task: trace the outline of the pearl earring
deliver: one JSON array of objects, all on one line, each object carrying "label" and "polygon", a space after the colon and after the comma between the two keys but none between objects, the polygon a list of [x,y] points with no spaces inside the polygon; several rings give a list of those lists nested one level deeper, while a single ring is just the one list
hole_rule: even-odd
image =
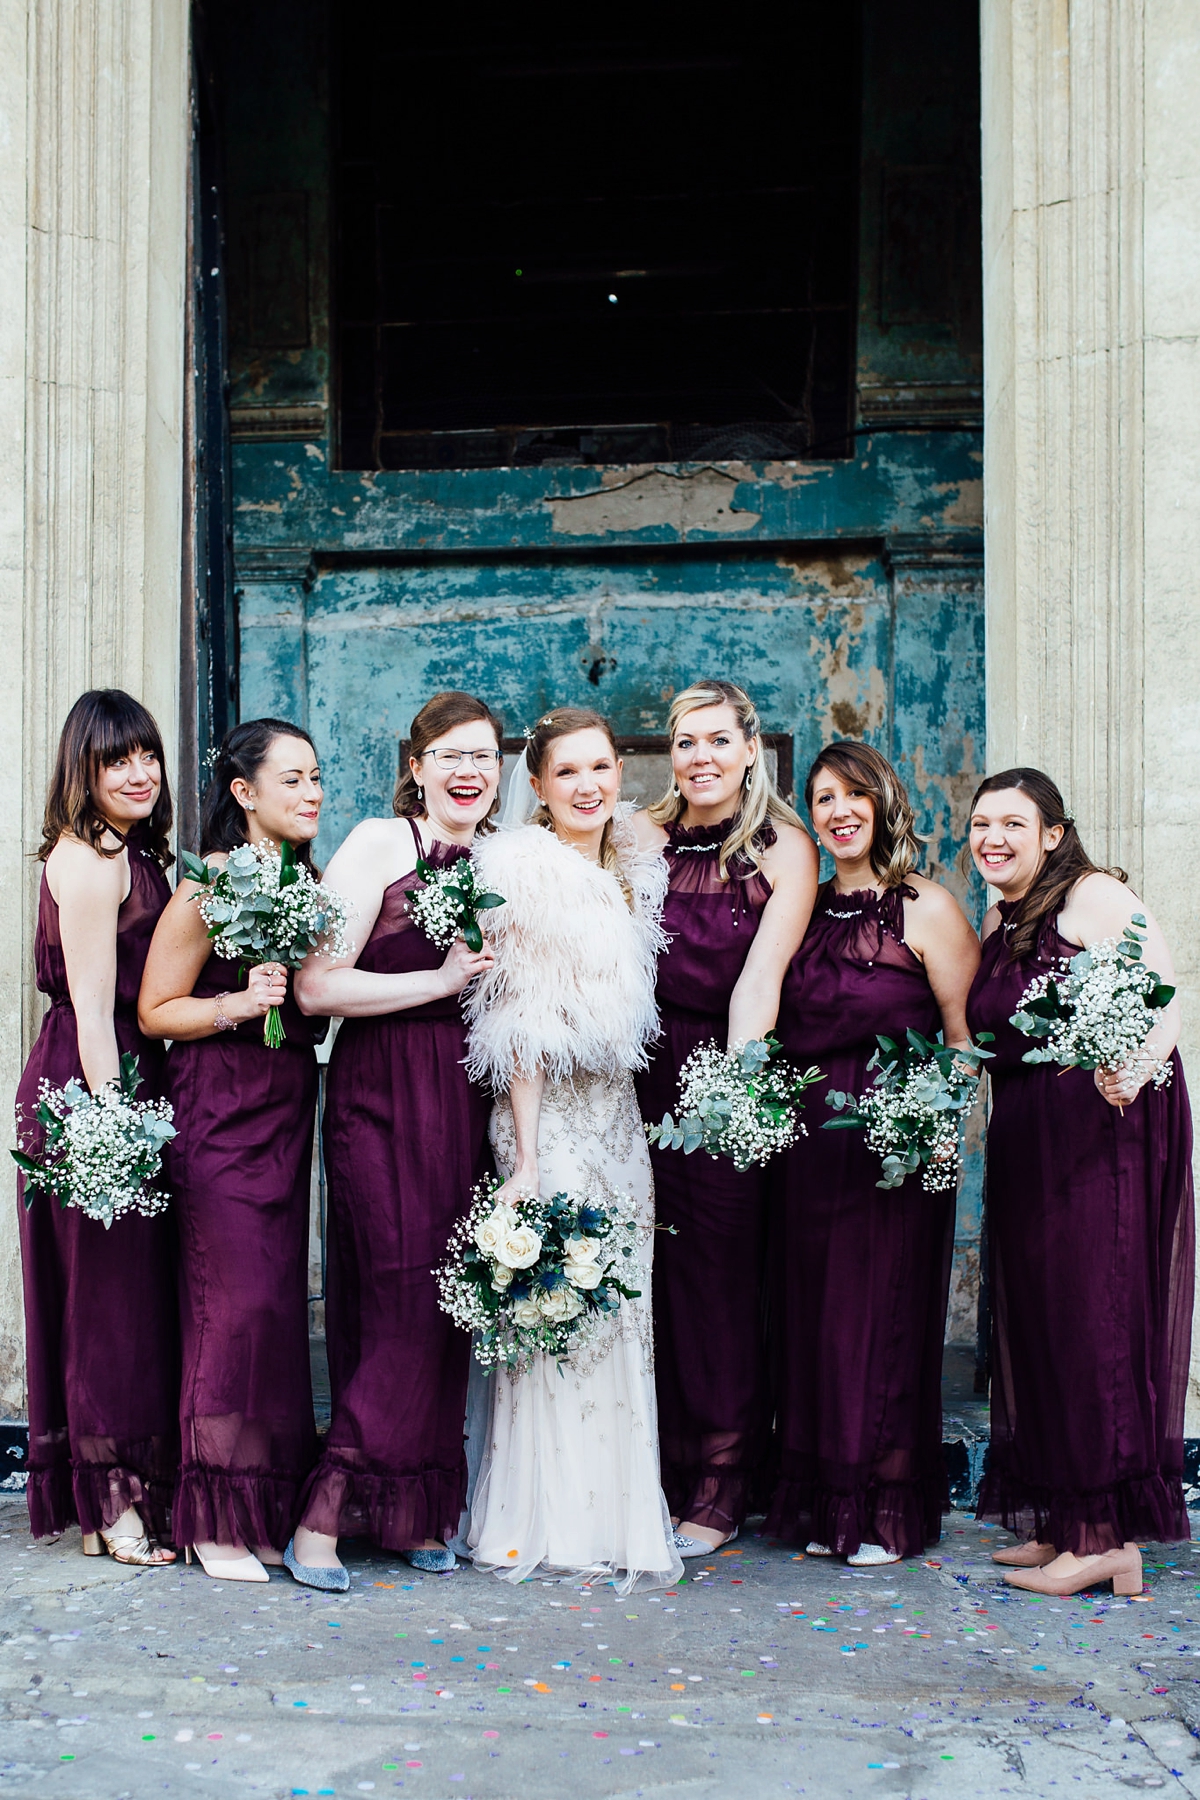
[{"label": "pearl earring", "polygon": [[252,812],[256,810],[254,803],[250,802],[246,802],[246,811]]}]

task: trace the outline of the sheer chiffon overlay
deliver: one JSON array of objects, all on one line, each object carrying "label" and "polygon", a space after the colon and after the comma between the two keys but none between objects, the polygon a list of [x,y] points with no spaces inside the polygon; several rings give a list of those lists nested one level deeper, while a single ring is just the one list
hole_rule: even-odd
[{"label": "sheer chiffon overlay", "polygon": [[[180,1235],[180,1295],[183,1361],[180,1416],[183,1461],[175,1497],[174,1524],[179,1543],[213,1542],[284,1548],[295,1527],[300,1489],[317,1456],[308,1350],[308,1251],[311,1159],[318,1078],[313,1046],[325,1036],[327,1020],[304,1018],[294,1002],[290,980],[282,1012],[286,1043],[276,1050],[264,1046],[261,1022],[194,1042],[173,1044],[168,1060],[168,1083],[178,1134],[169,1150]],[[237,988],[239,968],[214,954],[202,970],[193,993],[205,997]]]},{"label": "sheer chiffon overlay", "polygon": [[[469,1338],[439,1309],[433,1267],[444,1259],[452,1229],[486,1167],[489,1101],[465,1074],[466,1036],[459,1000],[454,998],[379,1017],[344,1021],[330,1059],[324,1127],[328,1187],[326,1324],[332,1395],[332,1421],[326,1444],[302,1499],[305,1526],[334,1536],[365,1534],[387,1549],[402,1550],[455,1533],[465,1497],[464,1421],[469,1363]],[[445,956],[415,924],[407,897],[421,882],[415,872],[390,886],[357,967],[391,974],[438,968]],[[423,852],[433,866],[447,866],[465,852],[436,841]]]},{"label": "sheer chiffon overlay", "polygon": [[987,1231],[992,1290],[991,1446],[977,1514],[1081,1556],[1133,1540],[1184,1540],[1190,1535],[1183,1490],[1183,1426],[1191,1332],[1194,1248],[1191,1120],[1186,1082],[1177,1052],[1168,1088],[1144,1088],[1122,1113],[1102,1100],[1090,1072],[1022,1062],[1030,1043],[1008,1023],[1030,979],[1079,949],[1061,937],[1051,920],[1032,959],[1018,965],[1008,956],[1003,926],[987,941],[968,1005],[971,1030],[993,1032],[995,1060],[988,1065],[993,1099],[987,1141]]},{"label": "sheer chiffon overlay", "polygon": [[[491,1377],[481,1468],[471,1501],[468,1541],[476,1566],[519,1582],[537,1571],[617,1577],[619,1593],[671,1584],[682,1572],[659,1479],[650,1286],[654,1246],[653,1183],[631,1076],[592,1076],[548,1086],[543,1098],[538,1144],[541,1193],[586,1190],[607,1199],[620,1192],[634,1196],[638,1209],[639,1300],[623,1300],[618,1317],[562,1366],[540,1354],[520,1371],[497,1370]],[[494,1111],[491,1134],[497,1167],[505,1176],[516,1158],[511,1109],[503,1098]]]},{"label": "sheer chiffon overlay", "polygon": [[659,1476],[650,1289],[654,1243],[653,1180],[630,1068],[644,1063],[643,1044],[656,1028],[653,985],[665,872],[659,857],[640,857],[622,818],[617,833],[622,875],[635,900],[632,911],[617,878],[534,825],[499,833],[478,852],[481,876],[508,901],[495,916],[496,967],[469,996],[473,1059],[485,1060],[499,1089],[490,1127],[497,1168],[507,1176],[515,1163],[515,1135],[507,1088],[517,1067],[549,1066],[539,1120],[538,1167],[541,1194],[629,1195],[638,1209],[639,1294],[561,1366],[542,1354],[473,1386],[470,1457],[475,1474],[466,1540],[477,1567],[517,1582],[537,1571],[613,1579],[620,1593],[672,1584],[682,1573]]},{"label": "sheer chiffon overlay", "polygon": [[[30,1447],[26,1495],[33,1536],[55,1535],[77,1520],[84,1533],[110,1527],[130,1505],[136,1507],[151,1533],[170,1540],[171,1498],[177,1469],[179,1348],[175,1290],[175,1221],[170,1211],[149,1218],[130,1214],[109,1228],[39,1192],[28,1212],[18,1199],[25,1318]],[[59,929],[58,909],[42,872],[35,949],[36,985],[51,1001],[17,1091],[19,1134],[31,1153],[40,1156],[44,1137],[35,1121],[40,1081],[56,1086],[84,1078]],[[171,891],[161,870],[136,833],[129,838],[130,892],[119,910],[114,1021],[118,1049],[136,1055],[143,1080],[139,1099],[163,1093],[163,1048],[139,1034],[136,1001],[150,940]]]},{"label": "sheer chiffon overlay", "polygon": [[[727,1534],[742,1524],[762,1473],[769,1422],[763,1318],[768,1180],[763,1169],[738,1173],[727,1159],[654,1148],[651,1152],[658,1220],[679,1233],[658,1238],[654,1287],[655,1353],[663,1484],[672,1516]],[[730,1000],[772,889],[765,876],[745,862],[720,878],[719,855],[730,821],[708,827],[669,826],[665,855],[669,884],[662,925],[670,943],[659,959],[657,989],[663,1031],[636,1086],[643,1116],[652,1122],[677,1111],[679,1072],[691,1051],[710,1040],[725,1045]]]},{"label": "sheer chiffon overlay", "polygon": [[820,892],[809,931],[785,978],[778,1035],[801,1068],[817,1062],[828,1082],[809,1091],[807,1135],[773,1164],[772,1315],[780,1467],[767,1529],[797,1543],[812,1538],[845,1555],[871,1541],[903,1555],[917,1554],[940,1536],[940,1515],[949,1505],[941,1447],[941,1358],[953,1239],[955,1194],[929,1194],[910,1176],[899,1190],[880,1190],[880,1162],[858,1130],[823,1131],[825,1090],[864,1091],[877,1034],[902,1037],[908,1027],[930,1036],[939,1028],[939,1012],[921,962],[904,942],[903,890],[841,894],[826,886]]}]

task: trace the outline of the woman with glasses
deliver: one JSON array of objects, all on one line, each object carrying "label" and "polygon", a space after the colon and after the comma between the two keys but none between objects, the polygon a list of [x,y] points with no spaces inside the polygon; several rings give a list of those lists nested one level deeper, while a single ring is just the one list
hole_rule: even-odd
[{"label": "woman with glasses", "polygon": [[498,803],[501,725],[483,701],[457,691],[432,698],[412,721],[408,763],[395,792],[392,819],[370,819],[356,827],[330,863],[325,880],[349,900],[351,949],[340,959],[311,958],[296,975],[296,996],[303,1012],[343,1018],[330,1063],[323,1132],[329,1193],[326,1323],[333,1417],[323,1453],[302,1495],[299,1526],[284,1558],[296,1579],[316,1588],[345,1590],[350,1580],[336,1553],[339,1536],[364,1535],[428,1572],[456,1566],[446,1541],[457,1529],[467,1485],[463,1435],[470,1340],[439,1308],[433,1267],[443,1259],[451,1231],[485,1165],[489,1099],[468,1081],[463,1065],[468,1050],[459,1000],[468,983],[493,964],[490,946],[473,953],[460,937],[445,954],[421,930],[408,902],[421,883],[418,861],[443,869],[466,856]]}]

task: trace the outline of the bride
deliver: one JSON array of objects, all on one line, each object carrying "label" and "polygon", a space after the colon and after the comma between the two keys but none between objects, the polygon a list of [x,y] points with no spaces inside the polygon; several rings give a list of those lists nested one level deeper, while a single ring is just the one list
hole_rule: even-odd
[{"label": "bride", "polygon": [[469,1072],[496,1090],[490,1133],[498,1169],[506,1178],[497,1198],[585,1191],[606,1201],[621,1193],[637,1202],[640,1298],[626,1301],[562,1366],[540,1354],[518,1369],[495,1371],[483,1404],[473,1407],[483,1441],[465,1538],[476,1566],[518,1582],[536,1571],[618,1577],[618,1592],[673,1584],[682,1573],[659,1480],[650,1293],[654,1193],[646,1142],[634,1094],[632,1070],[646,1066],[645,1044],[657,1034],[654,983],[665,882],[663,859],[639,853],[631,827],[616,812],[622,766],[608,722],[594,712],[563,707],[540,719],[524,756],[536,809],[530,823],[497,833],[475,852],[480,879],[507,900],[487,921],[496,961],[468,993]]}]

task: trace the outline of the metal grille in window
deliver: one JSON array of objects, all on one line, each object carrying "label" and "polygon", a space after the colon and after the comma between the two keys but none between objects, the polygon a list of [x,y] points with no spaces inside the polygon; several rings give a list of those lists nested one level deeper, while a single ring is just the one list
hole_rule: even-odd
[{"label": "metal grille in window", "polygon": [[337,290],[341,465],[355,469],[768,458],[848,454],[852,381],[858,136],[856,7],[781,3],[755,12],[752,29],[705,34],[698,14],[684,30],[673,9],[580,13],[501,9],[464,31],[455,15],[372,1],[338,10]]}]

